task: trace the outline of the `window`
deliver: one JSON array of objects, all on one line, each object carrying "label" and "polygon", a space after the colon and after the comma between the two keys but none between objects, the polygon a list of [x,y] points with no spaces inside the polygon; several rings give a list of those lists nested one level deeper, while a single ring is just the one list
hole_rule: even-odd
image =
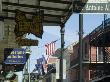
[{"label": "window", "polygon": [[95,71],[93,70],[89,70],[89,80],[90,80],[94,79],[95,75]]},{"label": "window", "polygon": [[87,52],[87,43],[85,43],[85,55],[89,54]]},{"label": "window", "polygon": [[86,41],[83,45],[83,50],[84,48],[83,52],[83,56],[84,60],[88,60],[89,59],[88,57],[89,53],[88,52],[89,48],[88,50],[88,45]]},{"label": "window", "polygon": [[98,61],[101,62],[103,61],[103,56],[102,47],[98,47],[98,54],[97,58],[98,56]]}]

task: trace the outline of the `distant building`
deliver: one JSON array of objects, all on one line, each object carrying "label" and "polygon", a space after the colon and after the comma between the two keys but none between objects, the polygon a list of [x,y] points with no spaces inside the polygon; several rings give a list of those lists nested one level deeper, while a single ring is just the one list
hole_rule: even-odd
[{"label": "distant building", "polygon": [[71,60],[70,56],[72,55],[73,51],[73,46],[78,42],[74,42],[76,43],[73,43],[65,48],[64,52],[63,57],[66,61],[66,82],[70,82],[70,76],[69,72],[70,68],[70,58]]},{"label": "distant building", "polygon": [[[66,69],[63,70],[66,70],[66,80],[65,78],[64,82],[70,82],[70,76],[69,72],[70,68],[70,56],[72,55],[73,51],[73,47],[77,42],[74,43],[68,46],[64,49],[63,59],[67,60],[66,61],[66,67],[65,65]],[[58,48],[53,56],[58,57],[58,59],[61,55],[61,49],[59,47],[59,50]],[[64,73],[63,72],[63,74],[64,74]]]}]

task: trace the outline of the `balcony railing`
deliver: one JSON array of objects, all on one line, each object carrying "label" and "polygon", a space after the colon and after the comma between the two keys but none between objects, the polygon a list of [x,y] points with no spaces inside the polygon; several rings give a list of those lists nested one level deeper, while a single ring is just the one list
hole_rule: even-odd
[{"label": "balcony railing", "polygon": [[[106,19],[103,24],[103,23],[92,31],[90,34],[91,37],[90,37],[90,40],[93,40],[95,37],[98,36],[99,34],[102,33],[104,30],[108,29],[110,25],[110,18]],[[105,23],[105,24],[104,24]],[[107,28],[108,27],[108,28]]]},{"label": "balcony railing", "polygon": [[104,77],[108,75],[109,75],[110,72],[108,70],[104,71],[106,70],[96,70],[94,71],[94,75],[92,74],[93,77],[90,79],[93,80]]}]

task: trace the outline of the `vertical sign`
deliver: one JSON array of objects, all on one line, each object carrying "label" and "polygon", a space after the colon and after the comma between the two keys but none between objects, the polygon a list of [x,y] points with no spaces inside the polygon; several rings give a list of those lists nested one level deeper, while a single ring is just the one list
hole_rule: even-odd
[{"label": "vertical sign", "polygon": [[[67,60],[63,59],[63,79],[66,79],[66,61]],[[60,70],[59,69],[60,61],[57,61],[56,64],[56,79],[59,79],[59,74]]]},{"label": "vertical sign", "polygon": [[57,61],[56,64],[56,79],[59,79],[59,71],[60,73],[59,69],[60,61]]},{"label": "vertical sign", "polygon": [[66,79],[66,59],[63,59],[63,79]]}]

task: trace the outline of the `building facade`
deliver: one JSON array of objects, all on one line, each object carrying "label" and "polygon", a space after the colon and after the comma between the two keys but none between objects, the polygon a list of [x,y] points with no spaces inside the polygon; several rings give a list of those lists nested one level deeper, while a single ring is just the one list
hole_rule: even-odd
[{"label": "building facade", "polygon": [[[3,2],[15,2],[13,3],[20,1],[18,0],[0,0],[0,65],[2,65],[2,69],[0,69],[0,73],[1,71],[3,72],[1,73],[0,74],[0,79],[1,77],[4,81],[5,79],[5,77],[6,75],[2,74],[6,72],[12,71],[15,72],[13,70],[14,68],[15,70],[15,71],[20,68],[20,70],[23,69],[24,65],[16,65],[16,67],[14,67],[14,66],[15,65],[10,66],[6,65],[6,66],[3,64],[4,60],[4,49],[7,48],[21,48],[21,46],[19,46],[16,40],[16,36],[14,32],[15,26],[16,25],[15,20],[12,20],[5,18],[2,17],[12,17],[10,16],[14,17],[15,15],[13,13],[9,12],[4,12],[3,9],[13,9],[13,7],[12,6],[4,5]],[[10,69],[8,71],[4,70],[6,69]],[[13,68],[12,70],[11,68],[13,66]],[[13,81],[16,82],[18,81]],[[3,75],[5,76],[1,76]]]},{"label": "building facade", "polygon": [[[110,58],[109,60],[110,56],[110,49],[109,47],[105,47],[106,57],[105,59],[104,55],[105,55],[103,51],[103,47],[97,47],[90,45],[89,39],[89,35],[87,35],[83,40],[83,59],[82,57],[83,61],[82,63],[83,65],[83,81],[86,82],[94,82],[99,80],[100,79],[101,79],[106,76],[110,75],[109,67],[110,63],[109,65]],[[73,52],[70,56],[70,71],[69,69],[70,81],[68,82],[79,82],[79,73],[80,75],[79,71],[80,73],[79,68],[79,56],[80,58],[79,51],[79,43],[78,43],[74,45],[73,48]],[[106,63],[105,61],[106,59]]]}]

